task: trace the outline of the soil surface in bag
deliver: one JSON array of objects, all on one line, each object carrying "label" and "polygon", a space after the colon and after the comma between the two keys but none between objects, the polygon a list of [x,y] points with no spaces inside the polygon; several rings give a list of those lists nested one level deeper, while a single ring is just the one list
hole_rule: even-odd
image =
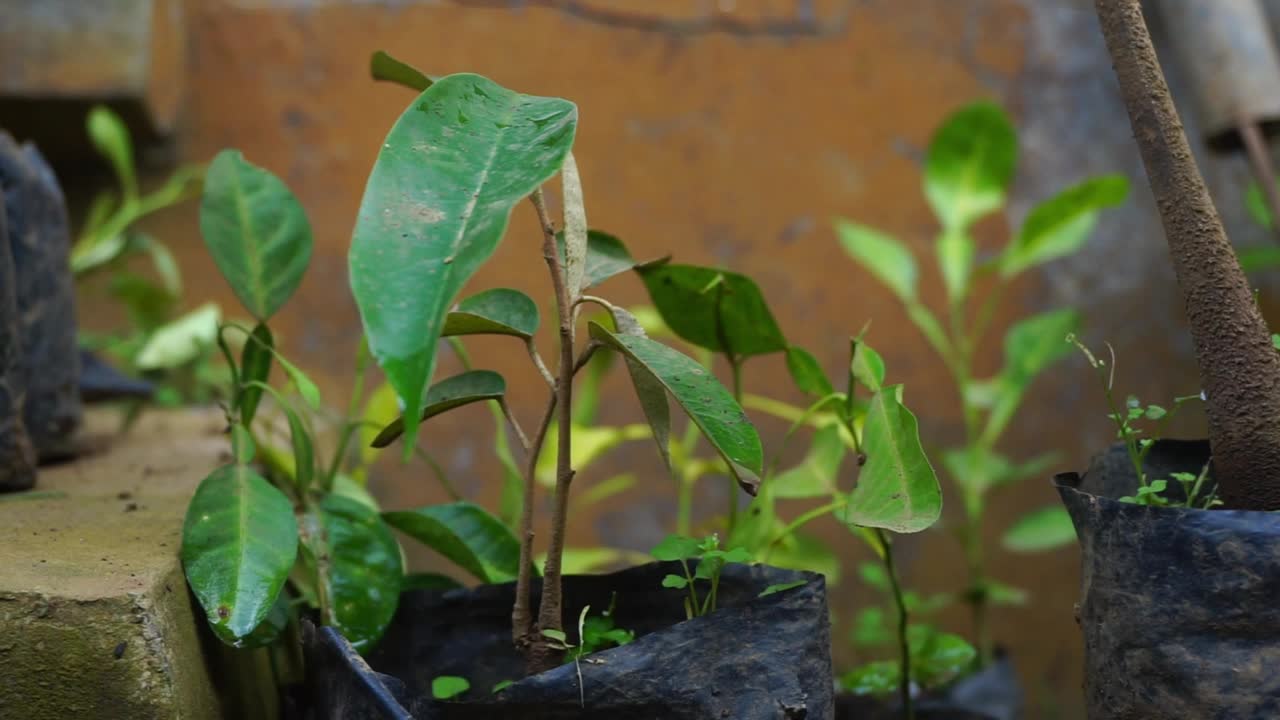
[{"label": "soil surface in bag", "polygon": [[[1022,714],[1023,694],[1014,668],[1006,655],[999,652],[997,658],[981,671],[966,676],[942,690],[926,694],[916,700],[916,720],[1021,720]],[[840,692],[836,698],[836,720],[902,720],[901,704],[896,696],[873,698]]]},{"label": "soil surface in bag", "polygon": [[[1122,443],[1095,459],[1083,478],[1073,473],[1056,476],[1055,483],[1076,527],[1082,551],[1082,589],[1077,615],[1085,641],[1085,691],[1088,717],[1094,720],[1165,720],[1172,717],[1205,720],[1272,720],[1280,717],[1280,513],[1155,507],[1119,502],[1116,498],[1134,494],[1139,482]],[[1169,479],[1170,487],[1180,487],[1170,476],[1174,471],[1199,474],[1210,456],[1208,441],[1162,441],[1156,442],[1143,465],[1149,480]]]},{"label": "soil surface in bag", "polygon": [[[524,660],[512,647],[510,622],[514,583],[455,590],[415,590],[404,593],[392,624],[365,664],[340,635],[327,628],[305,632],[311,718],[452,720],[459,719],[557,720],[566,719],[641,720],[829,720],[833,717],[829,619],[824,580],[820,575],[761,566],[731,565],[724,569],[718,589],[718,609],[706,616],[685,620],[684,591],[661,587],[666,574],[683,574],[679,563],[653,563],[610,574],[564,577],[565,629],[570,643],[577,643],[577,618],[586,604],[594,615],[614,604],[615,626],[635,632],[636,640],[622,647],[601,651],[534,676],[524,677]],[[457,676],[467,678],[472,689],[452,701],[432,700],[431,681],[438,676]],[[759,597],[768,586],[799,581],[805,585]],[[516,681],[498,693],[491,692],[496,683]]]}]

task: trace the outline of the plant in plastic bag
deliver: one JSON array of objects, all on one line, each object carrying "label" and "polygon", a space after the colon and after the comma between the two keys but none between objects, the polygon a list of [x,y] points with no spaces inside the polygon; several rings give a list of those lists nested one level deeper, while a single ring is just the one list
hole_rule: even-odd
[{"label": "plant in plastic bag", "polygon": [[[974,361],[1009,285],[1022,273],[1078,251],[1088,239],[1103,210],[1123,202],[1129,189],[1126,178],[1114,175],[1090,178],[1035,205],[1007,244],[989,257],[980,257],[972,226],[1004,208],[1016,165],[1017,141],[1013,126],[1000,107],[984,101],[962,107],[947,118],[933,136],[926,158],[922,189],[940,227],[935,243],[936,261],[947,303],[939,314],[927,307],[920,298],[917,260],[906,244],[882,231],[844,219],[835,222],[839,242],[847,254],[898,297],[907,314],[945,365],[956,387],[965,425],[965,444],[944,450],[943,463],[965,509],[955,533],[965,552],[969,584],[958,596],[970,605],[980,664],[991,660],[993,649],[987,607],[1025,601],[1025,592],[1000,582],[989,574],[982,539],[988,493],[1045,472],[1056,457],[1052,453],[1018,462],[996,449],[1036,377],[1071,351],[1062,340],[1079,325],[1076,311],[1068,309],[1045,312],[1014,323],[1004,336],[1004,366],[993,377],[980,377]],[[1054,505],[1031,513],[1006,531],[1004,546],[1015,551],[1045,551],[1068,544],[1075,539],[1068,516]]]}]

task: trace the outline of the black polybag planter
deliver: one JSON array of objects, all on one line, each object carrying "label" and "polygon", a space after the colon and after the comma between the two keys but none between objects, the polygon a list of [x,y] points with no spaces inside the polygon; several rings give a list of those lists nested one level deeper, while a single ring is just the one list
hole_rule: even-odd
[{"label": "black polybag planter", "polygon": [[0,492],[10,492],[30,489],[36,481],[35,456],[34,449],[26,432],[23,413],[25,391],[22,380],[20,363],[22,350],[16,290],[15,270],[8,238],[5,203],[0,202]]},{"label": "black polybag planter", "polygon": [[[1082,552],[1081,598],[1077,613],[1085,644],[1085,694],[1088,718],[1123,720],[1194,718],[1198,720],[1258,720],[1280,718],[1280,515],[1265,512],[1151,507],[1119,502],[1116,498],[1133,494],[1138,483],[1122,443],[1095,459],[1083,478],[1074,473],[1058,475],[1054,481],[1076,528]],[[1151,479],[1168,478],[1171,472],[1199,473],[1210,454],[1208,441],[1157,441],[1144,463]]]},{"label": "black polybag planter", "polygon": [[[380,643],[362,660],[339,634],[327,628],[304,632],[310,719],[443,720],[490,718],[553,720],[706,720],[716,718],[743,720],[829,720],[833,717],[829,619],[823,576],[762,566],[730,565],[722,571],[717,612],[685,621],[682,591],[661,587],[664,575],[681,572],[679,563],[652,563],[610,574],[564,577],[565,625],[571,643],[576,641],[577,619],[584,604],[599,612],[607,608],[616,592],[615,619],[618,626],[636,632],[636,641],[523,679],[523,659],[512,649],[510,628],[514,583],[455,590],[414,590],[402,594],[398,612]],[[437,702],[429,695],[432,679],[443,674],[466,677],[472,689],[456,701]],[[803,580],[806,585],[758,598],[767,586]],[[518,680],[496,695],[490,688],[504,680]]]},{"label": "black polybag planter", "polygon": [[[1016,672],[1008,656],[998,652],[996,659],[981,670],[963,677],[943,689],[925,694],[916,699],[917,720],[1018,720],[1022,717],[1023,695]],[[836,696],[836,720],[898,720],[902,719],[901,704],[896,696],[879,699],[845,693]]]}]

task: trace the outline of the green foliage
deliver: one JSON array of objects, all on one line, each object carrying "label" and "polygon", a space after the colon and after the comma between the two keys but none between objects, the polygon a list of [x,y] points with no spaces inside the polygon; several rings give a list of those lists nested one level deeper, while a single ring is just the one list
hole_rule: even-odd
[{"label": "green foliage", "polygon": [[696,346],[733,357],[745,357],[784,351],[788,346],[757,285],[744,275],[702,267],[661,262],[636,268],[665,324],[680,338]]},{"label": "green foliage", "polygon": [[[502,400],[506,390],[505,380],[496,372],[485,370],[470,370],[443,380],[433,385],[427,393],[421,410],[420,423],[449,410],[485,400]],[[404,433],[406,416],[402,415],[385,427],[371,442],[372,447],[379,448],[388,446]]]},{"label": "green foliage", "polygon": [[470,690],[470,683],[466,678],[455,676],[438,676],[433,678],[432,683],[432,697],[437,700],[447,700],[463,694]]},{"label": "green foliage", "polygon": [[518,540],[501,521],[480,507],[468,502],[456,502],[447,504],[423,507],[415,510],[383,513],[383,519],[390,525],[441,554],[485,583],[499,583],[514,580],[518,572],[520,548]]},{"label": "green foliage", "polygon": [[575,647],[571,648],[567,656],[567,660],[576,661],[587,655],[606,649],[623,646],[635,640],[635,635],[633,631],[617,627],[614,616],[617,600],[616,592],[611,598],[609,607],[599,615],[584,614],[582,623],[579,630],[579,644]]},{"label": "green foliage", "polygon": [[919,532],[933,525],[941,514],[942,499],[937,479],[921,446],[915,417],[899,401],[902,385],[886,387],[875,393],[870,402],[862,438],[862,448],[868,459],[861,471],[858,484],[849,498],[845,521],[861,527],[882,528],[905,533]]},{"label": "green foliage", "polygon": [[[714,534],[698,539],[671,534],[650,552],[656,560],[679,562],[683,571],[683,575],[669,574],[662,581],[663,587],[686,591],[685,606],[687,618],[702,616],[715,611],[721,573],[727,563],[745,563],[751,560],[751,554],[741,547],[721,551],[718,535]],[[704,581],[704,589],[700,597],[698,590],[698,580]],[[691,571],[690,564],[692,560],[695,564]]]},{"label": "green foliage", "polygon": [[538,329],[539,315],[536,303],[526,295],[516,290],[501,288],[494,288],[462,300],[447,316],[441,335],[447,336],[478,334],[499,334],[512,335],[526,340],[532,338]]},{"label": "green foliage", "polygon": [[1002,207],[1013,177],[1017,156],[1017,141],[1014,128],[1002,109],[993,103],[977,102],[960,109],[951,115],[935,133],[928,149],[925,165],[924,194],[945,231],[964,230],[976,221]]},{"label": "green foliage", "polygon": [[432,85],[433,79],[415,68],[393,57],[384,51],[379,50],[372,53],[370,61],[370,74],[373,80],[398,84],[418,92],[424,91]]}]

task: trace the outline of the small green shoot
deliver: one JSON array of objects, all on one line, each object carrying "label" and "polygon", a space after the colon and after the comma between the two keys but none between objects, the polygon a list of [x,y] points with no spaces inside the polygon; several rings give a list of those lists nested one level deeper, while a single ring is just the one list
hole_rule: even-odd
[{"label": "small green shoot", "polygon": [[[663,587],[688,590],[688,594],[684,601],[687,619],[706,615],[715,610],[721,573],[727,563],[745,563],[751,560],[751,554],[745,549],[720,550],[719,536],[714,533],[700,540],[678,535],[670,535],[650,552],[657,561],[680,561],[684,575],[668,574],[662,581]],[[700,598],[697,587],[697,580],[704,580],[709,585]],[[689,563],[696,560],[696,568],[691,571]]]},{"label": "small green shoot", "polygon": [[432,679],[432,695],[435,700],[447,700],[458,696],[466,692],[470,689],[470,683],[466,678],[455,676],[438,676]]}]

